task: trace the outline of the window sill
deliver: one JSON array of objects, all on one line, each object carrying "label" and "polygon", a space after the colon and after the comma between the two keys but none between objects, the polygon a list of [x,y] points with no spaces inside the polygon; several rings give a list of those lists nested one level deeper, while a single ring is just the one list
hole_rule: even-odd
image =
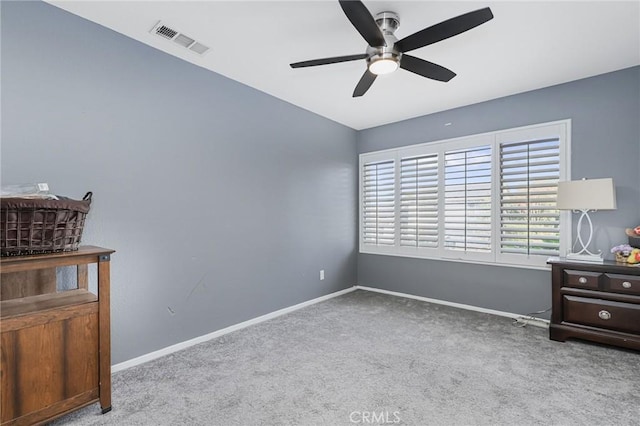
[{"label": "window sill", "polygon": [[430,260],[450,262],[465,263],[499,267],[507,267],[525,269],[550,271],[551,269],[550,265],[536,265],[516,264],[506,263],[490,262],[467,259],[460,257],[448,257],[432,256],[409,254],[403,253],[403,254],[374,251],[376,250],[359,249],[359,254],[367,254],[387,256],[401,257],[421,259]]}]

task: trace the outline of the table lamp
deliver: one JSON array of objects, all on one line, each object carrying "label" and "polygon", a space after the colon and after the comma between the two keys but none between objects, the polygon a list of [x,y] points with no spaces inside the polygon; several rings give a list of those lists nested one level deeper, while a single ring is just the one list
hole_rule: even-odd
[{"label": "table lamp", "polygon": [[[616,210],[616,200],[615,187],[612,178],[605,178],[601,179],[584,179],[576,181],[558,182],[557,203],[558,210],[569,210],[581,213],[577,225],[577,241],[581,246],[581,250],[576,253],[571,252],[567,254],[566,259],[583,262],[599,263],[603,263],[602,252],[594,253],[588,249],[593,237],[593,225],[588,213],[597,210]],[[588,227],[588,237],[585,243],[582,237],[582,228],[586,220]]]}]

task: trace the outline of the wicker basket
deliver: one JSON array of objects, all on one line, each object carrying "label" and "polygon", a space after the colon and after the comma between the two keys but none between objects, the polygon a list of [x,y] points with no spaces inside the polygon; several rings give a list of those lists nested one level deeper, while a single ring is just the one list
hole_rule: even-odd
[{"label": "wicker basket", "polygon": [[0,257],[70,251],[77,250],[80,242],[86,216],[90,208],[92,193],[88,192],[81,201],[64,198],[57,200],[51,200],[16,198],[0,198],[0,224],[2,228],[0,232]]}]

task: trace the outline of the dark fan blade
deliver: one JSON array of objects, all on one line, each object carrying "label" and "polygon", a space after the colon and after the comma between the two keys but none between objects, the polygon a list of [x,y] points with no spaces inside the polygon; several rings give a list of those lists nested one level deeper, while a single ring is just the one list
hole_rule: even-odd
[{"label": "dark fan blade", "polygon": [[457,75],[447,68],[441,66],[410,55],[403,54],[400,63],[400,67],[406,70],[422,76],[428,78],[440,81],[447,82]]},{"label": "dark fan blade", "polygon": [[289,64],[292,68],[296,68],[316,66],[343,62],[356,60],[363,59],[367,58],[368,54],[356,54],[358,55],[353,55],[334,57],[319,59],[311,60]]},{"label": "dark fan blade", "polygon": [[386,46],[386,43],[380,29],[371,14],[361,1],[345,0],[340,0],[339,2],[344,12],[351,23],[367,42],[372,47]]},{"label": "dark fan blade", "polygon": [[455,17],[417,32],[402,39],[395,43],[395,48],[402,52],[406,52],[420,48],[440,41],[462,33],[482,24],[494,18],[491,10],[487,7]]},{"label": "dark fan blade", "polygon": [[376,79],[377,75],[372,73],[367,69],[361,78],[356,87],[353,93],[352,97],[359,97],[365,94],[371,86]]}]

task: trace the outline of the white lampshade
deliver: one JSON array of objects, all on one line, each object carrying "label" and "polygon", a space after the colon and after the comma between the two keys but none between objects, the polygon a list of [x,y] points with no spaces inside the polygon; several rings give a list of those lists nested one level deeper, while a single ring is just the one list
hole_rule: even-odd
[{"label": "white lampshade", "polygon": [[575,181],[558,182],[557,205],[558,210],[613,210],[617,209],[615,187],[612,178],[605,178],[601,179],[586,179]]}]

